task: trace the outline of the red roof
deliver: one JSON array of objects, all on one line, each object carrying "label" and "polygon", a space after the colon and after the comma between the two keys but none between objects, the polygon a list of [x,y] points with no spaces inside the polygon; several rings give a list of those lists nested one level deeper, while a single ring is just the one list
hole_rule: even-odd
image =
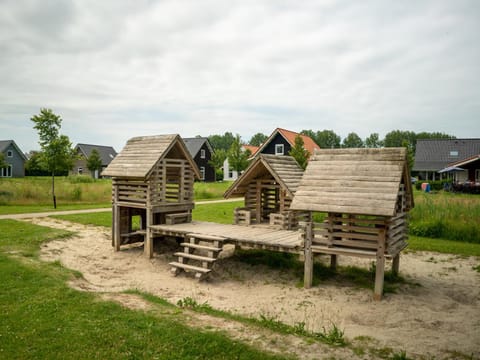
[{"label": "red roof", "polygon": [[274,135],[277,130],[288,142],[289,142],[292,147],[295,145],[295,140],[296,136],[300,135],[304,142],[304,148],[309,151],[310,154],[313,154],[315,149],[320,149],[320,146],[319,146],[314,142],[312,138],[306,135],[304,135],[288,130],[280,128],[278,128],[274,131]]},{"label": "red roof", "polygon": [[245,150],[249,150],[251,153],[250,157],[251,156],[256,155],[254,154],[258,151],[259,147],[258,146],[248,145],[242,145],[242,146]]}]

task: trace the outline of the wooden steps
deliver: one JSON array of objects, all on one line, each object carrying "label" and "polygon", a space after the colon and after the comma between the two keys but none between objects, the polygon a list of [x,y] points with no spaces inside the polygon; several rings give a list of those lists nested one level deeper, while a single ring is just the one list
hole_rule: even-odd
[{"label": "wooden steps", "polygon": [[172,267],[171,271],[173,275],[177,275],[182,271],[195,272],[195,277],[200,280],[204,278],[212,269],[214,264],[217,259],[218,255],[222,250],[222,245],[224,240],[228,239],[224,237],[194,233],[189,233],[185,235],[185,242],[180,243],[184,250],[181,252],[176,252],[174,255],[178,257],[178,261],[169,263]]}]

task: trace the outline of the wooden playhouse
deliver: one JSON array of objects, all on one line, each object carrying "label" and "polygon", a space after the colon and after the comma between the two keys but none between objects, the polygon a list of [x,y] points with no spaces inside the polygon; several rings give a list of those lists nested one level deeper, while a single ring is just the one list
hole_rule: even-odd
[{"label": "wooden playhouse", "polygon": [[[167,135],[136,137],[130,139],[122,150],[102,173],[102,175],[112,177],[112,205],[113,209],[112,240],[116,251],[120,250],[121,245],[137,241],[145,241],[145,254],[151,258],[153,254],[153,241],[150,226],[158,224],[171,224],[191,221],[191,213],[194,206],[193,198],[194,194],[193,187],[195,177],[200,178],[199,171],[180,136],[175,134]],[[140,229],[132,229],[132,219],[135,215],[139,218]]]},{"label": "wooden playhouse", "polygon": [[237,197],[244,197],[245,201],[244,207],[234,209],[234,223],[244,225],[267,223],[285,229],[297,229],[299,219],[306,220],[304,216],[309,214],[301,211],[291,211],[290,205],[304,172],[292,156],[280,156],[259,154],[244,172],[230,187],[224,194],[224,198]]},{"label": "wooden playhouse", "polygon": [[392,270],[398,273],[400,253],[407,245],[408,212],[414,204],[405,148],[383,148],[381,149],[324,149],[317,151],[311,158],[290,207],[290,209],[326,213],[326,217],[323,223],[307,222],[304,229],[305,276],[305,287],[310,287],[312,282],[313,254],[331,254],[331,265],[335,268],[338,254],[376,259],[376,268],[374,298],[380,300],[383,290],[385,259],[393,259]]}]

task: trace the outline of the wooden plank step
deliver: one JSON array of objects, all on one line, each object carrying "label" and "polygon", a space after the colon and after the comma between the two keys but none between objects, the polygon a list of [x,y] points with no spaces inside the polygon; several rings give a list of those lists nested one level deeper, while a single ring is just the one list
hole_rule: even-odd
[{"label": "wooden plank step", "polygon": [[176,256],[186,258],[201,261],[210,262],[214,262],[217,260],[214,258],[206,257],[192,254],[180,252],[177,252],[173,254]]},{"label": "wooden plank step", "polygon": [[195,271],[201,273],[206,273],[211,272],[211,269],[204,268],[187,264],[176,262],[172,262],[168,264],[174,267],[179,268],[186,270],[190,270]]},{"label": "wooden plank step", "polygon": [[[349,248],[331,247],[324,246],[312,245],[312,252],[317,253],[327,254],[334,255],[343,255],[363,257],[372,258],[376,258],[376,251],[372,251],[356,249]],[[390,259],[391,255],[385,253],[385,258]]]},{"label": "wooden plank step", "polygon": [[222,251],[222,248],[207,246],[197,244],[189,243],[185,243],[185,242],[180,244],[181,246],[191,248],[202,250],[209,251],[219,252]]},{"label": "wooden plank step", "polygon": [[215,241],[223,241],[227,240],[227,238],[219,236],[210,235],[197,233],[188,233],[187,232],[186,237],[200,239],[198,240]]}]

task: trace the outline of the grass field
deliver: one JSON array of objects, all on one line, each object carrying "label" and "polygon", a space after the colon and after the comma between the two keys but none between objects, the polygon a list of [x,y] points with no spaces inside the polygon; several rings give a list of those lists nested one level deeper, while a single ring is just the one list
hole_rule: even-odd
[{"label": "grass field", "polygon": [[0,296],[0,359],[47,359],[51,358],[72,359],[248,359],[282,359],[286,357],[270,355],[227,337],[223,333],[192,328],[186,325],[186,317],[180,309],[165,302],[156,302],[154,307],[148,312],[129,310],[113,302],[99,301],[98,295],[74,290],[65,285],[67,280],[81,275],[63,268],[57,263],[39,262],[36,255],[41,243],[56,238],[70,236],[67,232],[9,220],[0,220],[0,273],[2,277]]}]

